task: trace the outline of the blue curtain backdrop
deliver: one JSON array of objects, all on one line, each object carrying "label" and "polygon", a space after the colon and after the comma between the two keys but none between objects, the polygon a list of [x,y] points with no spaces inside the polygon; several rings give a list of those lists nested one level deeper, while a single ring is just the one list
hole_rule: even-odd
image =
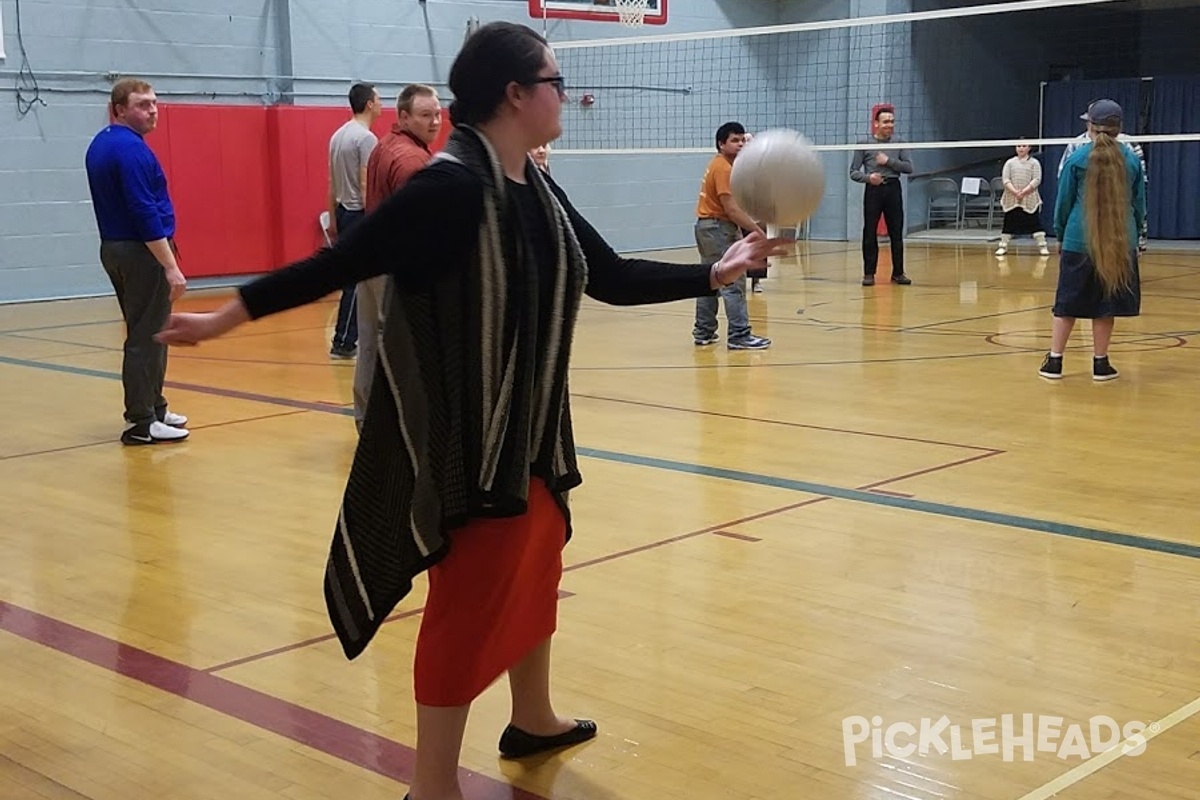
[{"label": "blue curtain backdrop", "polygon": [[[1125,112],[1125,133],[1136,134],[1138,130],[1143,82],[1140,78],[1064,81],[1046,84],[1043,108],[1043,129],[1045,138],[1073,137],[1083,133],[1087,126],[1080,118],[1092,101],[1103,98],[1115,100]],[[1053,237],[1053,211],[1057,195],[1057,171],[1065,146],[1045,147],[1040,157],[1043,169],[1043,184],[1040,192],[1044,202],[1041,217],[1047,232]]]},{"label": "blue curtain backdrop", "polygon": [[[1200,238],[1200,142],[1182,143],[1154,143],[1146,146],[1149,174],[1147,218],[1150,238],[1176,239]],[[1152,99],[1148,134],[1200,133],[1200,76],[1156,77],[1151,83]]]}]

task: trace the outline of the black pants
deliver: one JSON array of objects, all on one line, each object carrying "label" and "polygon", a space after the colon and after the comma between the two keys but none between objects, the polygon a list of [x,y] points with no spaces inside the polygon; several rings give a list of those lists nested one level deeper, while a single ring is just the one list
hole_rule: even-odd
[{"label": "black pants", "polygon": [[903,197],[899,180],[891,179],[877,186],[866,184],[864,195],[864,223],[862,244],[864,275],[872,276],[876,273],[879,251],[877,229],[878,221],[882,213],[890,241],[893,269],[893,276],[904,275],[904,253],[903,244],[904,226]]},{"label": "black pants", "polygon": [[[332,348],[340,350],[352,350],[357,346],[358,334],[356,299],[356,283],[343,288],[339,304],[337,320],[332,339]],[[337,233],[339,237],[346,234],[363,219],[365,212],[361,210],[350,210],[339,205],[336,210]]]},{"label": "black pants", "polygon": [[170,292],[163,266],[144,243],[133,241],[102,241],[100,252],[101,262],[113,285],[127,328],[122,369],[126,421],[136,424],[147,424],[163,418],[167,404],[162,392],[166,372],[168,348],[153,338],[164,326],[170,313]]}]

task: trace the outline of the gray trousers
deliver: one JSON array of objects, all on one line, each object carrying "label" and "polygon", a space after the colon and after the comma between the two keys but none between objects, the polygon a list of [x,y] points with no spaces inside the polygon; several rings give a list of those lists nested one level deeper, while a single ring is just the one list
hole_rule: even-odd
[{"label": "gray trousers", "polygon": [[384,306],[389,278],[385,275],[375,277],[359,283],[356,288],[358,348],[353,385],[354,416],[356,425],[361,432],[378,356],[379,342],[382,326]]},{"label": "gray trousers", "polygon": [[[735,223],[722,220],[701,218],[696,221],[695,228],[695,237],[703,265],[710,266],[720,260],[730,246],[740,238],[740,231]],[[745,339],[751,335],[751,331],[745,294],[746,282],[744,275],[731,285],[720,289],[719,296],[724,299],[726,316],[728,321],[727,341],[737,341]],[[717,334],[717,326],[718,296],[704,296],[697,298],[693,336],[697,341]]]},{"label": "gray trousers", "polygon": [[144,243],[131,241],[102,241],[100,251],[101,262],[114,288],[126,325],[122,373],[126,421],[136,424],[146,424],[162,419],[168,405],[162,392],[167,365],[168,347],[155,341],[154,337],[164,326],[170,314],[170,291],[163,267]]}]

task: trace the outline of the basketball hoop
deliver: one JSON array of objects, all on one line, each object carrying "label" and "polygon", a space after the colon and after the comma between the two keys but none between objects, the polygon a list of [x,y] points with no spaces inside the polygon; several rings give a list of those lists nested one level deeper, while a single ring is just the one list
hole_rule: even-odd
[{"label": "basketball hoop", "polygon": [[649,0],[614,0],[620,24],[629,27],[640,27],[644,24],[649,5]]}]

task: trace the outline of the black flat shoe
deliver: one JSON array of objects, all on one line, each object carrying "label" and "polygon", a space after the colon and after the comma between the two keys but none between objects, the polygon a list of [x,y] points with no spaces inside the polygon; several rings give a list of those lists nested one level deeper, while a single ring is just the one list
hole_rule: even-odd
[{"label": "black flat shoe", "polygon": [[591,720],[576,719],[575,727],[560,734],[549,736],[535,736],[511,725],[507,726],[499,740],[499,749],[502,756],[509,759],[518,759],[577,744],[593,739],[597,734],[597,724]]}]

